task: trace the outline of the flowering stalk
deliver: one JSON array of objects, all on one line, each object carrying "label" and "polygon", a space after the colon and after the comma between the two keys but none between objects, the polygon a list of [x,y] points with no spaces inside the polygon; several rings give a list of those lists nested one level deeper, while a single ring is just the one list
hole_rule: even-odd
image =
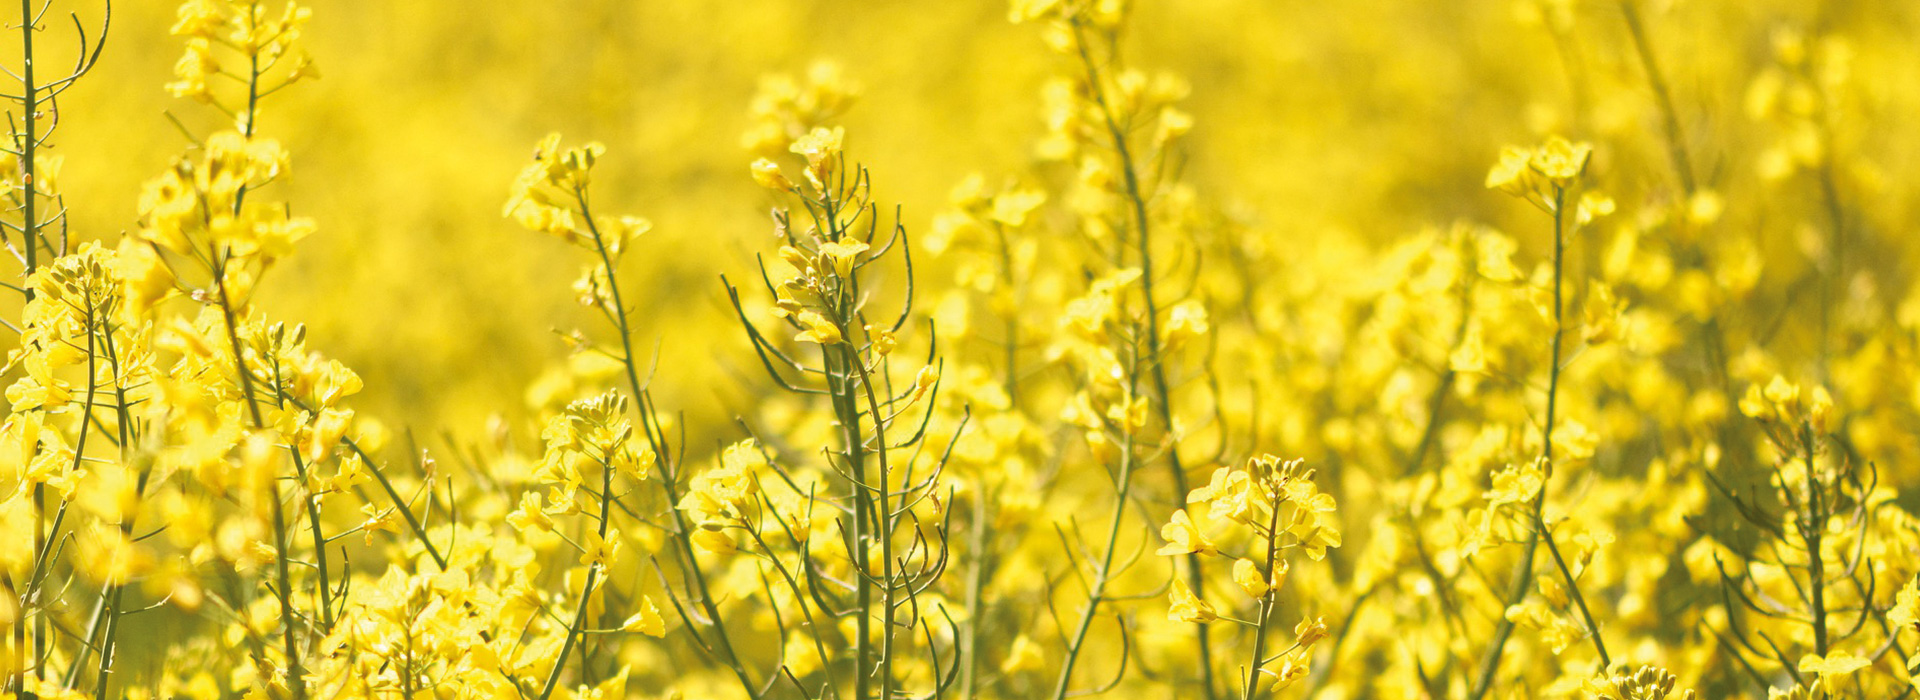
[{"label": "flowering stalk", "polygon": [[[1585,171],[1592,147],[1556,139],[1535,152],[1509,149],[1488,177],[1487,186],[1520,196],[1548,211],[1553,216],[1552,329],[1545,421],[1542,431],[1542,462],[1544,475],[1528,507],[1529,535],[1515,567],[1505,609],[1519,605],[1533,587],[1535,554],[1542,538],[1549,538],[1544,521],[1544,507],[1554,463],[1554,437],[1561,372],[1562,344],[1565,336],[1564,301],[1565,213],[1568,187]],[[1515,626],[1514,618],[1503,613],[1470,696],[1478,700],[1490,690],[1506,644]],[[1608,657],[1588,614],[1589,630],[1603,659]],[[1562,567],[1569,589],[1578,590],[1569,570]]]},{"label": "flowering stalk", "polygon": [[1268,585],[1264,595],[1257,596],[1258,611],[1255,619],[1254,642],[1251,652],[1242,695],[1243,700],[1256,700],[1259,694],[1262,669],[1266,662],[1267,633],[1277,604],[1278,587],[1272,586],[1279,550],[1279,539],[1278,535],[1280,508],[1273,508],[1265,528],[1265,551],[1260,570],[1260,582]]},{"label": "flowering stalk", "polygon": [[[795,220],[784,208],[775,212],[776,233],[786,241],[780,256],[795,272],[777,285],[763,266],[763,279],[776,299],[774,313],[797,332],[795,340],[819,345],[820,366],[807,366],[776,345],[748,318],[737,289],[728,284],[729,297],[766,371],[782,388],[800,395],[825,397],[838,434],[837,449],[829,451],[831,467],[843,478],[851,503],[852,528],[842,530],[845,551],[852,568],[854,603],[842,614],[853,615],[854,699],[895,697],[900,679],[896,669],[902,646],[900,633],[921,629],[930,653],[934,643],[924,621],[901,620],[902,610],[928,615],[920,596],[937,581],[948,561],[945,524],[936,527],[937,545],[921,532],[915,506],[930,499],[936,509],[951,514],[936,486],[953,448],[950,442],[924,478],[913,475],[938,395],[939,375],[935,341],[929,340],[928,361],[907,388],[894,389],[889,368],[913,302],[913,264],[904,229],[896,222],[889,237],[879,237],[878,209],[869,202],[870,180],[865,169],[845,166],[842,129],[817,127],[793,141],[790,151],[805,158],[805,186],[795,185],[771,159],[756,160],[751,171],[761,185],[802,203],[808,228],[798,231]],[[862,272],[897,246],[901,248],[907,282],[901,312],[889,326],[869,319]],[[948,663],[944,674],[936,652],[934,692],[942,692],[959,677],[960,659]],[[904,434],[895,423],[915,405],[925,406],[918,428]],[[810,386],[813,375],[823,380],[824,388]],[[904,550],[902,536],[912,537]]]},{"label": "flowering stalk", "polygon": [[[1119,538],[1127,507],[1132,504],[1133,473],[1135,466],[1135,431],[1125,426],[1115,426],[1120,434],[1115,497],[1111,519],[1100,564],[1094,571],[1094,578],[1074,633],[1069,639],[1066,655],[1052,696],[1054,700],[1064,700],[1070,694],[1070,684],[1076,663],[1086,642],[1092,624],[1107,596],[1107,588],[1116,573],[1114,556],[1119,548]],[[1127,390],[1129,396],[1137,387],[1139,359],[1136,349],[1128,355]],[[1124,620],[1121,633],[1125,634]]]},{"label": "flowering stalk", "polygon": [[[23,62],[19,74],[11,74],[20,82],[20,93],[3,95],[8,101],[19,104],[19,122],[9,119],[11,143],[3,150],[19,163],[19,189],[6,192],[21,220],[0,222],[0,232],[12,231],[20,233],[20,247],[15,249],[11,235],[6,236],[6,245],[21,260],[23,286],[5,285],[21,293],[29,303],[37,297],[30,279],[42,266],[40,253],[65,254],[66,246],[64,231],[65,210],[58,193],[44,181],[45,165],[54,165],[39,151],[59,122],[56,117],[42,130],[39,122],[48,115],[42,110],[93,68],[104,46],[106,31],[110,24],[111,4],[97,39],[90,41],[76,17],[79,59],[67,76],[41,83],[35,64],[35,34],[45,29],[31,0],[21,0],[19,28]],[[40,680],[48,677],[47,663],[52,638],[49,619],[40,600],[39,574],[33,575],[17,601],[14,637],[16,657],[8,685],[22,691],[29,668]],[[32,489],[34,524],[32,543],[35,572],[48,570],[65,505],[49,524],[46,485],[37,482]],[[46,238],[44,228],[56,222],[62,225],[62,243],[57,251]],[[33,649],[30,664],[26,649],[28,616],[33,618]],[[39,208],[43,198],[58,207],[51,217]],[[7,583],[10,592],[20,592],[9,576]]]},{"label": "flowering stalk", "polygon": [[[1153,392],[1153,404],[1160,426],[1171,434],[1174,428],[1170,388],[1166,373],[1166,356],[1162,342],[1160,306],[1156,298],[1151,229],[1146,196],[1143,192],[1138,171],[1129,147],[1127,137],[1106,97],[1097,67],[1088,48],[1084,25],[1076,19],[1073,23],[1077,49],[1102,120],[1119,162],[1137,236],[1134,242],[1140,271],[1146,328],[1144,361]],[[1204,697],[1210,700],[1216,697],[1208,629],[1204,624],[1195,626],[1201,685]],[[1164,450],[1175,493],[1188,492],[1188,480],[1177,442],[1170,442]],[[1186,557],[1186,574],[1196,596],[1204,597],[1205,567],[1197,554]]]},{"label": "flowering stalk", "polygon": [[[679,471],[675,469],[646,384],[641,380],[632,338],[631,313],[620,281],[619,262],[637,238],[650,230],[651,223],[630,215],[606,220],[595,216],[589,188],[591,170],[605,149],[598,143],[562,150],[559,134],[551,134],[535,149],[536,161],[525,168],[516,182],[504,212],[531,229],[552,234],[588,251],[597,261],[582,282],[582,302],[603,313],[615,330],[621,347],[618,356],[632,403],[637,404],[641,428],[650,447],[631,459],[648,463],[635,466],[636,473],[647,466],[657,469],[669,504],[679,502]],[[683,572],[712,626],[722,663],[729,667],[750,697],[760,692],[740,663],[692,550],[690,526],[679,508],[670,508],[674,524],[670,533],[683,559]],[[578,612],[568,626],[559,655],[543,686],[540,698],[547,698],[556,690],[567,660],[587,632],[587,611],[607,564],[601,562],[591,567],[581,590]],[[603,474],[595,541],[605,544],[613,536],[611,514],[616,497],[612,489],[612,475],[617,469],[610,456],[624,446],[608,446],[595,459]],[[628,413],[629,398],[610,393],[618,400],[600,410],[600,422],[611,421]],[[622,422],[624,435],[632,430],[630,423]],[[705,646],[705,636],[693,634]],[[550,445],[550,459],[556,446]]]}]

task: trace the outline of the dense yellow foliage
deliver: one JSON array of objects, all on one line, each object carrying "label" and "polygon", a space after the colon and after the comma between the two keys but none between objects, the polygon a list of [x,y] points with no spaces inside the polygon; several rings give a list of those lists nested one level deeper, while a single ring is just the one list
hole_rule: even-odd
[{"label": "dense yellow foliage", "polygon": [[0,475],[0,693],[35,698],[1069,698],[1893,698],[1920,689],[1920,440],[1920,289],[1913,284],[1920,169],[1920,9],[1896,2],[1632,0],[1318,3],[1019,0],[989,3],[523,3],[190,1],[119,8],[61,0],[12,16],[6,152],[0,153],[6,348]]}]

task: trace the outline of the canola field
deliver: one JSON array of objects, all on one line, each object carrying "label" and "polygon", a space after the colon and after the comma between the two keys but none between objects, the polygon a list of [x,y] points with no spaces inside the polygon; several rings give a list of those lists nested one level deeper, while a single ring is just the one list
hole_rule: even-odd
[{"label": "canola field", "polygon": [[30,0],[0,10],[0,248],[0,388],[0,696],[25,699],[774,700],[1016,699],[1903,698],[1920,688],[1920,132],[1920,4],[1863,0],[1491,0],[1319,3],[1236,0],[332,2]]}]

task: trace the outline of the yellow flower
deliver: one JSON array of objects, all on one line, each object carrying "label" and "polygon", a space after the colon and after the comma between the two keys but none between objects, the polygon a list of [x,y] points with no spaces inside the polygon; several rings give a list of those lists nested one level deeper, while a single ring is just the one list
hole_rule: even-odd
[{"label": "yellow flower", "polygon": [[1047,17],[1063,10],[1062,0],[1015,0],[1012,4],[1009,11],[1009,20],[1014,23],[1021,23]]},{"label": "yellow flower", "polygon": [[1499,161],[1489,172],[1485,181],[1486,188],[1499,190],[1512,195],[1526,197],[1533,191],[1534,174],[1530,168],[1531,153],[1526,149],[1507,145],[1501,152]]},{"label": "yellow flower", "polygon": [[1895,604],[1888,612],[1886,618],[1888,623],[1897,628],[1912,626],[1920,623],[1920,576],[1908,582],[1897,594]]},{"label": "yellow flower", "polygon": [[1869,660],[1855,656],[1843,651],[1836,651],[1824,657],[1816,654],[1810,654],[1802,657],[1797,666],[1800,672],[1818,674],[1823,680],[1829,677],[1847,675],[1871,665]]},{"label": "yellow flower", "polygon": [[1290,658],[1283,661],[1277,669],[1263,667],[1260,672],[1273,678],[1276,684],[1270,689],[1275,690],[1284,689],[1302,678],[1306,677],[1309,671],[1309,666],[1302,662]]},{"label": "yellow flower", "polygon": [[837,127],[832,128],[816,127],[793,143],[790,149],[793,153],[804,156],[810,164],[815,166],[840,153],[843,148],[844,136],[844,129]]},{"label": "yellow flower", "polygon": [[842,342],[843,338],[837,327],[828,319],[817,311],[807,310],[801,312],[796,320],[806,329],[795,336],[797,340],[817,343],[823,345],[830,345]]},{"label": "yellow flower", "polygon": [[1316,617],[1311,619],[1303,619],[1294,629],[1297,639],[1297,644],[1302,647],[1310,646],[1328,635],[1328,629],[1323,618]]},{"label": "yellow flower", "polygon": [[1187,497],[1186,503],[1208,503],[1213,516],[1247,523],[1257,506],[1252,477],[1246,471],[1227,467],[1220,467],[1213,472],[1209,484],[1193,490]]},{"label": "yellow flower", "polygon": [[[746,440],[730,446],[723,451],[721,467],[692,476],[688,490],[676,507],[689,513],[705,532],[714,532],[732,526],[743,524],[743,519],[759,489],[752,472],[768,465],[753,440]],[[723,548],[729,550],[734,546],[729,537]]]},{"label": "yellow flower", "polygon": [[1161,534],[1169,543],[1157,550],[1158,555],[1180,555],[1193,553],[1216,554],[1218,550],[1193,523],[1184,509],[1175,511],[1170,522],[1162,527]]},{"label": "yellow flower", "polygon": [[1485,181],[1485,187],[1532,200],[1535,196],[1551,200],[1551,193],[1545,189],[1550,187],[1557,191],[1567,188],[1584,173],[1592,154],[1592,145],[1583,142],[1575,143],[1555,135],[1539,148],[1530,149],[1511,146],[1503,148],[1499,161],[1489,172]]},{"label": "yellow flower", "polygon": [[1533,152],[1530,158],[1530,167],[1545,177],[1557,187],[1565,188],[1581,175],[1587,167],[1593,151],[1591,144],[1570,142],[1559,136],[1550,137],[1546,144]]},{"label": "yellow flower", "polygon": [[1541,489],[1546,475],[1537,463],[1531,463],[1523,466],[1519,465],[1509,466],[1493,473],[1493,488],[1485,493],[1485,497],[1489,502],[1489,507],[1496,507],[1503,504],[1530,502]]},{"label": "yellow flower", "polygon": [[384,531],[397,534],[402,531],[394,509],[381,510],[369,503],[362,506],[362,513],[367,518],[361,525],[366,543],[371,546],[376,532]]},{"label": "yellow flower", "polygon": [[618,553],[620,546],[619,531],[611,528],[604,537],[597,532],[589,532],[583,545],[583,551],[579,559],[579,563],[590,566],[597,565],[603,568],[610,568]]},{"label": "yellow flower", "polygon": [[641,596],[639,602],[640,611],[626,620],[621,629],[627,632],[637,632],[658,638],[665,636],[665,622],[659,610],[650,597]]},{"label": "yellow flower", "polygon": [[537,492],[529,491],[523,494],[519,508],[506,516],[507,522],[517,530],[524,532],[530,529],[546,532],[552,531],[554,523],[543,508],[541,496]]},{"label": "yellow flower", "polygon": [[1170,311],[1165,331],[1167,346],[1176,346],[1190,339],[1206,336],[1212,330],[1210,325],[1206,308],[1199,301],[1188,300],[1176,304]]},{"label": "yellow flower", "polygon": [[1033,189],[1007,191],[995,196],[992,201],[992,209],[988,218],[1012,228],[1018,228],[1025,224],[1030,214],[1046,201],[1047,197],[1044,191]]},{"label": "yellow flower", "polygon": [[1485,371],[1487,365],[1482,331],[1478,324],[1470,324],[1459,345],[1449,356],[1449,370],[1459,373],[1480,373]]},{"label": "yellow flower", "polygon": [[690,538],[693,544],[704,550],[717,554],[724,554],[738,550],[738,544],[731,535],[725,532],[715,530],[701,529],[694,532]]},{"label": "yellow flower", "polygon": [[1812,392],[1807,412],[1807,419],[1812,429],[1818,433],[1827,433],[1832,426],[1832,418],[1834,407],[1832,398],[1828,391],[1822,386],[1815,386]]},{"label": "yellow flower", "polygon": [[751,171],[754,181],[761,186],[770,189],[780,191],[791,191],[795,185],[783,175],[778,165],[770,160],[762,158],[754,161],[751,166]]},{"label": "yellow flower", "polygon": [[926,396],[939,381],[940,374],[938,369],[932,366],[926,366],[916,373],[914,387],[909,403],[916,403]]},{"label": "yellow flower", "polygon": [[1176,578],[1173,582],[1170,596],[1171,604],[1168,614],[1169,620],[1173,621],[1193,623],[1204,623],[1216,620],[1218,616],[1214,607],[1207,602],[1196,597],[1182,580]]},{"label": "yellow flower", "polygon": [[853,265],[857,260],[859,254],[868,250],[869,246],[862,241],[848,237],[835,241],[824,243],[819,246],[819,253],[830,265],[837,275],[844,278],[851,274]]},{"label": "yellow flower", "polygon": [[1264,597],[1271,589],[1268,583],[1262,576],[1256,564],[1251,559],[1237,559],[1232,569],[1233,580],[1251,597],[1256,599]]}]

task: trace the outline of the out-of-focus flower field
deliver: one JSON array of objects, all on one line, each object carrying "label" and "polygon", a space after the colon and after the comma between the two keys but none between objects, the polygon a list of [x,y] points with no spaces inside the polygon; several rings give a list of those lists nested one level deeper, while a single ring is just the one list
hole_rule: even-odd
[{"label": "out-of-focus flower field", "polygon": [[0,337],[6,338],[0,475],[0,692],[18,698],[736,698],[864,700],[903,698],[1900,698],[1920,687],[1920,286],[1920,129],[1920,5],[1852,0],[1522,0],[1340,3],[1126,0],[459,3],[33,0],[0,13],[0,100],[9,112],[0,162]]}]

